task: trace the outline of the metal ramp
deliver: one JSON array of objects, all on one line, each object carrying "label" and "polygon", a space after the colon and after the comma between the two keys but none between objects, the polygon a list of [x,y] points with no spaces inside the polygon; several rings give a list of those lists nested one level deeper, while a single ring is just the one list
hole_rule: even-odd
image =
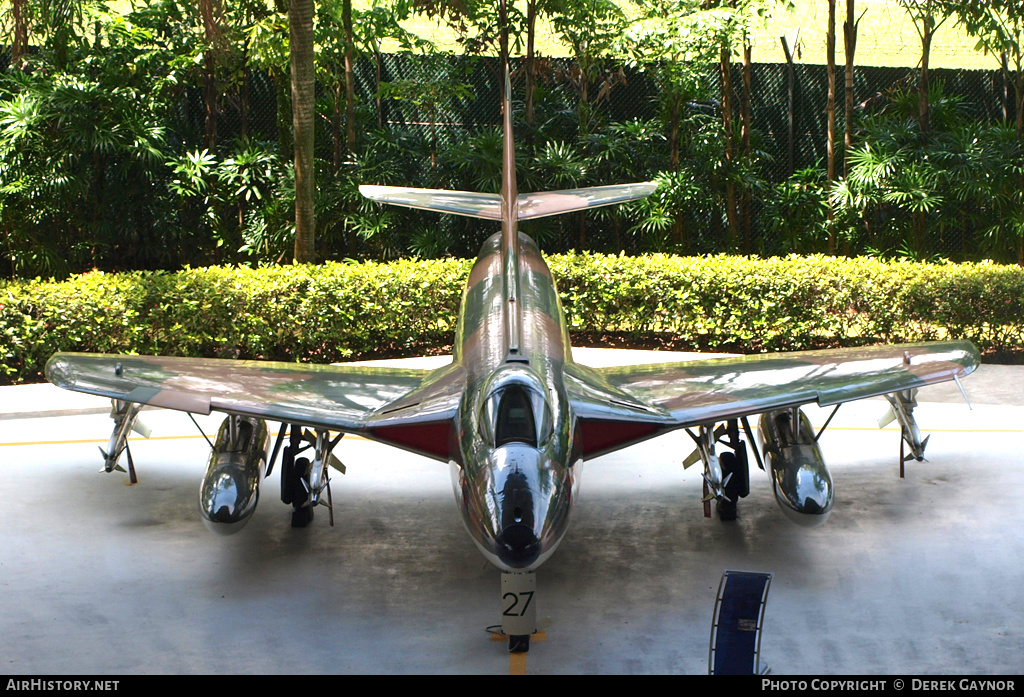
[{"label": "metal ramp", "polygon": [[714,611],[709,653],[709,675],[755,675],[762,674],[760,663],[760,640],[765,606],[772,577],[770,573],[727,571],[723,573],[718,592]]}]

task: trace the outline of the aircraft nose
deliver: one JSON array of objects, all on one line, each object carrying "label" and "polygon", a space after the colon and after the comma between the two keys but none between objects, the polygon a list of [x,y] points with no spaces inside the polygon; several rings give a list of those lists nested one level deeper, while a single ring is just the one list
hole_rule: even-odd
[{"label": "aircraft nose", "polygon": [[522,568],[530,565],[539,557],[541,549],[540,541],[535,531],[534,496],[527,478],[523,472],[515,470],[508,475],[503,490],[500,525],[501,529],[496,538],[498,555],[502,562],[513,568]]},{"label": "aircraft nose", "polygon": [[539,556],[541,549],[539,538],[529,526],[521,523],[515,523],[506,526],[497,537],[497,553],[500,560],[511,568],[524,568],[536,561]]}]

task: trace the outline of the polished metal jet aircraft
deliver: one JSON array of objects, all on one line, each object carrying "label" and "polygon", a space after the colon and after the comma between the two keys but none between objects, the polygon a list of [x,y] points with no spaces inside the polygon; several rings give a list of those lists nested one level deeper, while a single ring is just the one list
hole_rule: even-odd
[{"label": "polished metal jet aircraft", "polygon": [[[734,517],[736,501],[748,491],[747,448],[739,433],[754,441],[747,417],[760,414],[761,450],[751,443],[757,464],[768,473],[779,507],[798,524],[815,525],[825,520],[832,507],[833,485],[808,419],[798,408],[805,404],[831,405],[886,394],[914,458],[921,459],[925,445],[913,417],[917,387],[966,376],[980,363],[976,348],[964,341],[776,354],[594,369],[573,362],[565,319],[550,272],[534,242],[516,228],[519,221],[636,199],[649,194],[655,185],[646,183],[527,194],[517,192],[510,108],[510,88],[506,70],[504,108],[504,161],[501,194],[364,186],[361,193],[375,201],[495,220],[502,228],[484,243],[464,291],[451,364],[433,371],[341,365],[307,365],[250,361],[58,353],[48,363],[45,376],[57,386],[113,399],[114,432],[104,453],[106,471],[116,469],[142,404],[207,415],[214,410],[227,414],[216,439],[200,492],[200,511],[209,528],[226,532],[237,530],[253,513],[261,483],[281,451],[281,496],[293,506],[293,525],[306,525],[316,505],[329,503],[329,465],[341,467],[331,452],[343,434],[356,434],[449,464],[458,506],[469,534],[485,557],[508,575],[528,575],[552,555],[567,530],[585,461],[676,429],[688,429],[697,451],[685,464],[703,463],[706,506],[717,500],[721,517]],[[282,423],[272,454],[266,421]],[[520,638],[532,628],[506,631]]]}]

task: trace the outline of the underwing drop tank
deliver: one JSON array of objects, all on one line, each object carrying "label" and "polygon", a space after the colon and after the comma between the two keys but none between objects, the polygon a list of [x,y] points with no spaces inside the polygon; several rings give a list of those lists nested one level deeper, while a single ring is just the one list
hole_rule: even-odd
[{"label": "underwing drop tank", "polygon": [[265,474],[270,435],[264,420],[247,417],[228,416],[220,427],[209,458],[200,493],[199,506],[201,516],[207,528],[219,534],[227,535],[237,532],[246,524],[256,508],[259,494],[259,484]]},{"label": "underwing drop tank", "polygon": [[805,527],[813,527],[824,523],[831,511],[833,502],[833,483],[825,463],[813,429],[806,415],[799,408],[792,408],[762,413],[759,424],[765,458],[777,503],[789,519]]}]

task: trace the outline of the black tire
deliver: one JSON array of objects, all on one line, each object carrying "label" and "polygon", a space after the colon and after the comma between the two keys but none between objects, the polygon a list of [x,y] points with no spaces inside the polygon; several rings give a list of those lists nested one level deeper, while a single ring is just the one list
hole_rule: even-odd
[{"label": "black tire", "polygon": [[[314,511],[312,506],[305,505],[308,493],[303,483],[303,478],[308,477],[311,466],[309,459],[302,457],[294,460],[287,478],[282,480],[282,487],[288,486],[290,503],[294,506],[291,527],[298,528],[306,527],[314,518]],[[286,468],[282,467],[282,477]]]},{"label": "black tire", "polygon": [[292,503],[294,461],[294,457],[290,446],[286,446],[283,450],[282,454],[280,471],[281,499],[283,503],[288,504]]},{"label": "black tire", "polygon": [[530,635],[509,635],[509,653],[524,653],[529,651]]},{"label": "black tire", "polygon": [[[734,452],[724,453],[720,459],[724,477],[731,472],[733,475],[726,488],[726,495],[735,502],[740,498],[746,498],[749,494],[749,473],[747,449],[743,441],[738,441]],[[727,466],[725,458],[726,454],[731,458]]]},{"label": "black tire", "polygon": [[314,511],[312,507],[308,506],[304,507],[295,508],[292,513],[292,519],[291,526],[294,528],[303,528],[309,525],[312,521],[314,517]]},{"label": "black tire", "polygon": [[738,465],[743,463],[739,463],[736,454],[732,452],[723,452],[719,457],[719,463],[722,469],[723,479],[729,478],[724,488],[724,494],[729,500],[721,499],[717,500],[716,509],[720,520],[727,521],[737,520],[737,506],[740,488],[738,481],[740,474]]}]

